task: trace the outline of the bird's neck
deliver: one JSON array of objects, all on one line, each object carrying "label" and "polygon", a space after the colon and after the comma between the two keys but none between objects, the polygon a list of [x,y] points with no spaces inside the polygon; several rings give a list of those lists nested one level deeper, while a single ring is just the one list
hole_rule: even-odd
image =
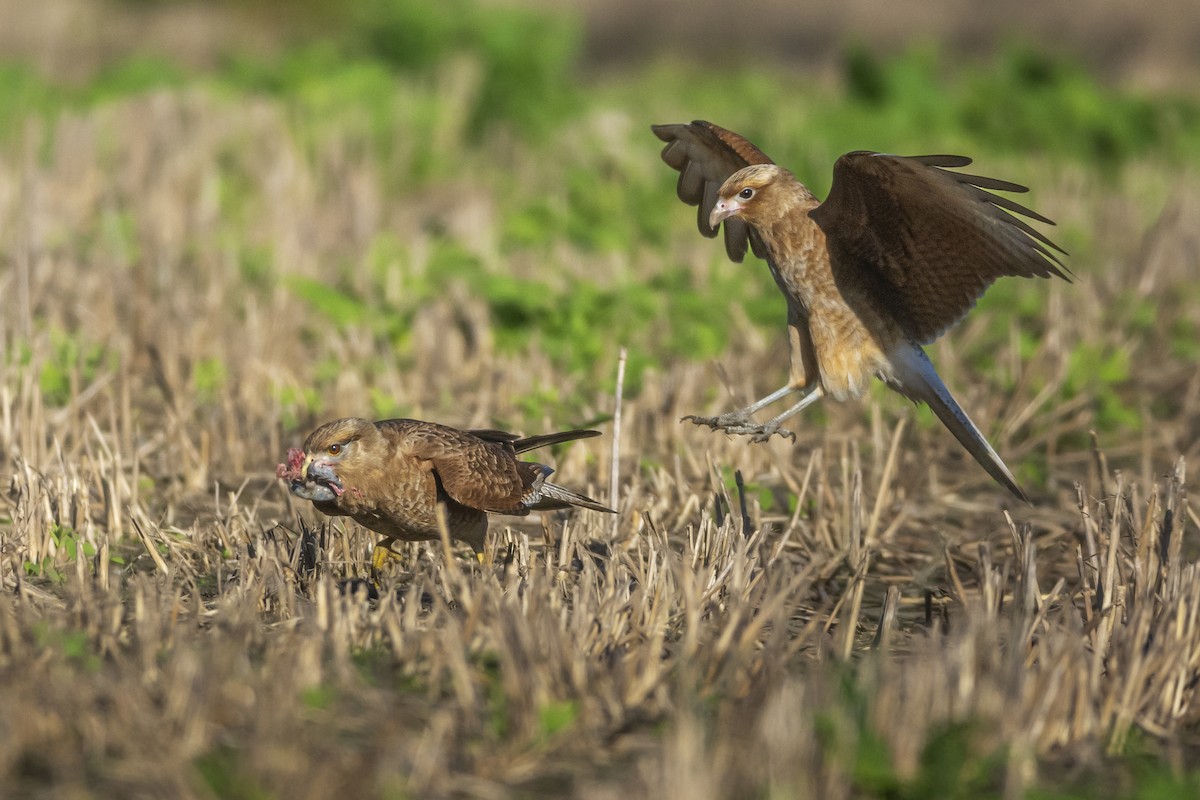
[{"label": "bird's neck", "polygon": [[778,243],[782,249],[794,235],[802,235],[807,228],[816,226],[807,213],[818,205],[816,197],[802,184],[793,178],[786,181],[781,181],[770,187],[769,197],[764,197],[755,204],[752,218],[747,220],[759,231],[765,242],[769,240]]},{"label": "bird's neck", "polygon": [[783,288],[802,298],[805,293],[803,285],[809,280],[809,271],[827,265],[824,235],[808,212],[818,205],[816,198],[804,185],[794,180],[791,185],[782,186],[767,208],[763,208],[752,222],[775,264],[788,265],[790,275],[777,276],[792,285]]}]

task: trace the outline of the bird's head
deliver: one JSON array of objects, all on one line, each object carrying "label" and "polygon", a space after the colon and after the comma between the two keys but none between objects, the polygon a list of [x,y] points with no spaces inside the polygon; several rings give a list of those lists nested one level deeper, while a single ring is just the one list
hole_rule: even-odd
[{"label": "bird's head", "polygon": [[731,175],[722,185],[718,194],[718,200],[710,214],[709,225],[715,229],[722,221],[731,217],[737,217],[753,224],[763,224],[771,221],[771,216],[782,210],[784,206],[779,201],[778,197],[784,193],[780,189],[789,184],[799,185],[788,171],[774,164],[756,164],[741,169]]},{"label": "bird's head", "polygon": [[289,449],[287,463],[278,465],[277,476],[288,481],[290,491],[296,496],[319,503],[335,502],[346,491],[347,483],[366,456],[362,453],[364,440],[379,434],[376,426],[370,421],[359,418],[345,418],[328,423],[313,431],[307,438],[302,449]]}]

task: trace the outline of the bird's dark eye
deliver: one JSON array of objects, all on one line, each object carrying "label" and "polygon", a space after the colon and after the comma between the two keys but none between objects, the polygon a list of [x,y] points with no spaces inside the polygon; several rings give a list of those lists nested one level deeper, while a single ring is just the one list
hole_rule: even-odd
[{"label": "bird's dark eye", "polygon": [[335,456],[341,453],[343,448],[343,445],[339,443],[334,443],[327,448],[328,454]]},{"label": "bird's dark eye", "polygon": [[754,194],[754,188],[747,187],[742,190],[738,195],[741,199],[746,200],[751,199]]}]

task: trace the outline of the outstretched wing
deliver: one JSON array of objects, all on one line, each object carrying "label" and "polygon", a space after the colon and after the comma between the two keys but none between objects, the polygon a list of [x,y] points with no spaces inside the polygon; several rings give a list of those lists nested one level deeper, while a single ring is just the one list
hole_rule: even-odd
[{"label": "outstretched wing", "polygon": [[871,271],[879,300],[901,323],[916,343],[928,344],[965,316],[989,285],[1002,276],[1071,278],[1056,253],[1066,253],[1020,217],[1052,225],[1052,221],[1005,197],[986,191],[1027,192],[1026,186],[948,170],[972,163],[968,157],[942,155],[905,157],[861,151],[846,154],[837,160],[829,197],[809,214],[825,233],[836,276]]},{"label": "outstretched wing", "polygon": [[[773,163],[771,159],[744,137],[706,121],[695,121],[689,124],[651,125],[652,130],[657,137],[667,143],[662,152],[663,161],[680,173],[677,185],[677,195],[684,203],[698,207],[698,229],[705,237],[714,238],[719,230],[708,224],[709,216],[718,199],[718,191],[727,178],[740,169],[749,165]],[[767,256],[759,238],[744,221],[730,218],[724,221],[726,253],[734,262],[742,262],[749,244],[756,255],[765,260]]]}]

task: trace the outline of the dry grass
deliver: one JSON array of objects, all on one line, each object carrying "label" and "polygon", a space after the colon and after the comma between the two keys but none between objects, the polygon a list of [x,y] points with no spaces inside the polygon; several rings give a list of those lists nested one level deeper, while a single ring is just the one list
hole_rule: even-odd
[{"label": "dry grass", "polygon": [[[676,423],[680,414],[730,406],[709,362],[661,363],[623,404],[616,525],[596,514],[494,522],[490,563],[480,570],[431,546],[412,546],[373,601],[358,582],[373,537],[291,503],[272,466],[319,419],[368,411],[372,390],[416,416],[464,425],[509,424],[531,433],[586,421],[524,417],[516,400],[550,384],[568,393],[586,378],[557,371],[536,343],[516,354],[497,348],[485,304],[464,285],[418,311],[409,334],[420,346],[400,362],[366,322],[324,328],[286,286],[295,275],[324,280],[334,265],[362,266],[378,230],[404,231],[409,261],[389,267],[389,292],[402,299],[434,235],[452,237],[495,269],[591,279],[655,270],[661,254],[644,248],[615,256],[562,247],[507,264],[495,254],[502,199],[488,185],[505,144],[477,151],[479,181],[396,196],[385,189],[378,164],[336,127],[302,141],[276,104],[233,104],[191,89],[114,103],[24,131],[23,145],[0,153],[0,471],[6,490],[0,520],[0,784],[17,796],[475,796],[852,797],[865,790],[864,762],[912,788],[929,779],[931,742],[952,741],[983,777],[956,776],[963,789],[1017,798],[1049,773],[1100,771],[1104,753],[1129,753],[1140,738],[1179,769],[1195,742],[1200,645],[1200,576],[1185,465],[1199,460],[1200,384],[1194,366],[1170,355],[1171,333],[1198,313],[1177,295],[1195,279],[1196,184],[1153,165],[1133,165],[1114,181],[1046,164],[1036,205],[1091,238],[1076,286],[1037,284],[1050,322],[1032,354],[1018,355],[1015,325],[988,375],[971,366],[996,312],[980,312],[934,353],[942,373],[1012,461],[1036,460],[1047,473],[1033,508],[1013,507],[941,429],[911,424],[912,410],[891,396],[809,417],[797,442],[754,447]],[[1088,446],[1096,412],[1087,399],[1061,402],[1079,342],[1130,352],[1133,378],[1119,390],[1145,424]],[[739,401],[774,386],[782,369],[781,347],[731,310],[739,341],[720,359]],[[563,482],[600,497],[613,467],[606,439],[558,454]],[[679,209],[679,235],[668,245],[702,275],[723,263]],[[315,413],[286,397],[316,383],[318,364],[333,357],[345,365]],[[623,159],[655,168],[655,144],[648,135]],[[612,413],[613,397],[601,391],[586,401],[581,417]],[[763,511],[759,488],[794,500],[793,511]],[[65,393],[44,381],[48,364],[65,363]],[[1134,329],[1136,302],[1149,300],[1161,313]],[[991,171],[1022,180],[1039,166],[998,164]],[[239,254],[258,246],[271,255],[250,272]],[[585,148],[576,128],[544,147]],[[729,491],[723,476],[736,468],[754,490]],[[232,209],[225,196],[233,174],[245,195]],[[204,362],[220,363],[224,380],[205,381]]]}]

